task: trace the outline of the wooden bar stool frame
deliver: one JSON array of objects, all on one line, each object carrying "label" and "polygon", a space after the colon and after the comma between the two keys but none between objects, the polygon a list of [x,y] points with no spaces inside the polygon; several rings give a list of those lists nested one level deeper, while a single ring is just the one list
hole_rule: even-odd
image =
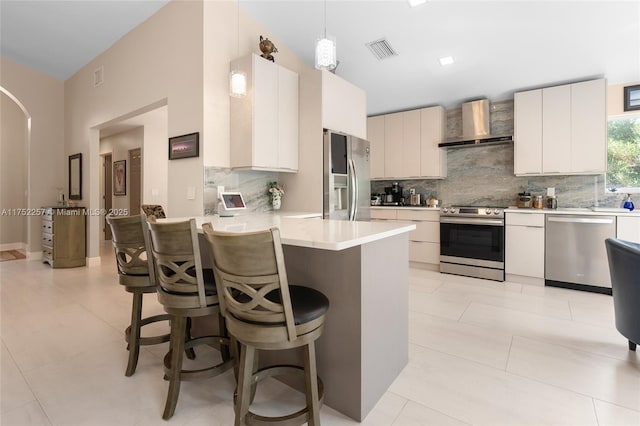
[{"label": "wooden bar stool frame", "polygon": [[142,326],[162,321],[170,321],[170,315],[163,314],[142,318],[143,295],[149,293],[156,293],[156,286],[153,268],[149,268],[148,259],[142,256],[148,256],[145,239],[146,229],[146,221],[144,215],[121,217],[109,216],[105,217],[112,231],[112,241],[114,248],[119,280],[120,284],[124,286],[126,291],[133,294],[133,298],[130,324],[125,331],[125,338],[129,355],[125,376],[134,375],[137,365],[141,346],[152,345],[168,342],[170,338],[169,334],[145,337],[141,336]]},{"label": "wooden bar stool frame", "polygon": [[[158,300],[171,317],[171,330],[170,349],[164,359],[164,372],[169,381],[169,388],[162,418],[166,420],[173,416],[177,404],[181,381],[193,380],[214,377],[234,367],[235,360],[232,355],[236,353],[227,334],[224,319],[220,313],[218,297],[213,286],[207,294],[203,274],[195,218],[188,221],[160,223],[149,221],[147,236],[156,276]],[[221,349],[222,362],[207,368],[192,370],[183,369],[183,352],[203,344],[217,346]],[[192,317],[217,315],[221,334],[191,338],[188,333],[188,323]]]},{"label": "wooden bar stool frame", "polygon": [[[290,426],[303,424],[320,425],[319,411],[322,404],[324,391],[322,382],[317,375],[315,348],[315,341],[323,333],[325,314],[300,324],[295,324],[289,285],[287,278],[279,231],[276,227],[264,231],[235,234],[215,231],[208,222],[203,225],[204,234],[211,246],[211,253],[218,290],[221,311],[226,320],[228,331],[240,344],[240,352],[237,388],[235,399],[235,425],[261,425],[274,424]],[[250,411],[256,384],[264,378],[286,374],[304,375],[305,385],[306,407],[289,415],[274,417],[261,416]],[[279,350],[302,347],[304,362],[304,367],[287,365],[269,366],[254,372],[257,363],[257,350]],[[280,290],[280,303],[266,298],[269,293]],[[232,270],[234,264],[243,270],[243,276]],[[251,254],[251,250],[258,250],[259,254]],[[267,265],[272,260],[274,265]]]}]

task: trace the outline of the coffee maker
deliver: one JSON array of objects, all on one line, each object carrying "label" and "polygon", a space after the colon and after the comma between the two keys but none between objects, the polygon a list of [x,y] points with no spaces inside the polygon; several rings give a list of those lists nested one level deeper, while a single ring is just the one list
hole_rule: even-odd
[{"label": "coffee maker", "polygon": [[384,188],[385,194],[382,204],[390,206],[399,206],[402,198],[403,189],[396,181],[390,186]]}]

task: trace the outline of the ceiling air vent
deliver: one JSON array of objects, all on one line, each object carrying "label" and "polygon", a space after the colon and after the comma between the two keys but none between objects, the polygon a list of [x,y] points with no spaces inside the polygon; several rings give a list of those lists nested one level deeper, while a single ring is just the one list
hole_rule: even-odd
[{"label": "ceiling air vent", "polygon": [[102,84],[104,80],[104,68],[105,67],[101,66],[94,71],[94,87],[96,87]]},{"label": "ceiling air vent", "polygon": [[399,55],[397,53],[386,39],[382,38],[382,39],[377,40],[367,43],[366,45],[377,59],[380,60]]}]

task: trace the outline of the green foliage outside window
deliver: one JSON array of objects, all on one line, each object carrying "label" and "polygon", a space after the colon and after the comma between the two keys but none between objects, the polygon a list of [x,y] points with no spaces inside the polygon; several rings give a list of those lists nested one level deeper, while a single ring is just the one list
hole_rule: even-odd
[{"label": "green foliage outside window", "polygon": [[608,169],[606,177],[607,187],[611,192],[621,191],[625,192],[633,188],[640,189],[640,117],[627,118],[610,120],[608,124]]}]

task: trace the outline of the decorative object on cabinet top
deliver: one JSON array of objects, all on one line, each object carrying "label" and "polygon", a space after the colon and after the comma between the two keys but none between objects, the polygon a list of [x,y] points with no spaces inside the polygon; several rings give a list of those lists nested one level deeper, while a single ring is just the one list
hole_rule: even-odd
[{"label": "decorative object on cabinet top", "polygon": [[260,56],[272,62],[275,62],[274,56],[271,54],[279,52],[274,43],[267,38],[263,38],[261,34],[260,37],[259,48],[262,53]]}]

